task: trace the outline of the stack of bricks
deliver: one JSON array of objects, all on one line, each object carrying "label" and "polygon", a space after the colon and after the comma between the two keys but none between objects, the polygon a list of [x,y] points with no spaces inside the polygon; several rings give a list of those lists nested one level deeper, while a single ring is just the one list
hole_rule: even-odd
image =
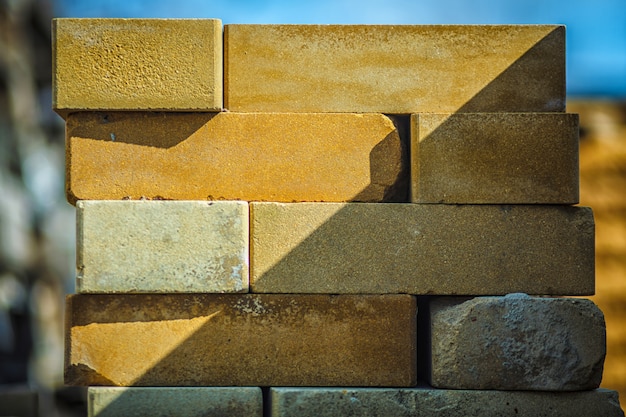
[{"label": "stack of bricks", "polygon": [[591,209],[578,205],[578,117],[565,112],[564,26],[355,26],[225,25],[218,20],[57,19],[53,22],[54,78],[53,107],[66,121],[67,197],[77,208],[77,293],[67,297],[65,383],[88,387],[89,416],[347,416],[502,416],[622,416],[616,392],[599,388],[605,352],[605,327],[602,312],[588,299],[560,297],[594,293],[594,224]]}]

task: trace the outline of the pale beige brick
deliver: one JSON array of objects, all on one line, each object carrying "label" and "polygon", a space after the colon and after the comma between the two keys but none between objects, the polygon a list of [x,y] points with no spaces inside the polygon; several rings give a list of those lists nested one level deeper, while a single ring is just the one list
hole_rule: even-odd
[{"label": "pale beige brick", "polygon": [[66,186],[70,203],[82,199],[104,200],[149,198],[185,200],[340,201],[408,201],[408,150],[392,120],[381,114],[217,113],[114,113],[74,113],[67,118],[67,143]]},{"label": "pale beige brick", "polygon": [[85,293],[130,293],[205,292],[212,293],[235,292],[247,292],[249,283],[249,236],[248,203],[231,201],[79,201],[77,205],[77,291]]}]

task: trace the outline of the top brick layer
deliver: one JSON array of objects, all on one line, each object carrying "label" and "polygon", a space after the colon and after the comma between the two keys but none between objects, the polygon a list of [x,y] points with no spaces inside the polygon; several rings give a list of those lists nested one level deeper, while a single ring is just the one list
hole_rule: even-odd
[{"label": "top brick layer", "polygon": [[53,36],[53,109],[64,117],[72,111],[105,109],[114,110],[130,110],[219,111],[222,107],[222,26],[220,20],[122,19],[55,19],[52,24]]},{"label": "top brick layer", "polygon": [[400,114],[427,112],[540,112],[565,111],[565,28],[561,26],[431,26],[311,25],[226,25],[224,35],[224,104],[230,111],[289,112],[375,112]]}]

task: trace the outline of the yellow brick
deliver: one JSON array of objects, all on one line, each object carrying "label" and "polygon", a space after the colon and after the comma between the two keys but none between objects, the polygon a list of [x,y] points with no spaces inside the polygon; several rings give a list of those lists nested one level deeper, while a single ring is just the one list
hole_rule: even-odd
[{"label": "yellow brick", "polygon": [[412,201],[419,203],[497,204],[577,204],[579,196],[578,139],[578,116],[573,114],[553,113],[485,113],[465,114],[425,114],[413,115],[411,121],[411,153]]},{"label": "yellow brick", "polygon": [[331,201],[408,201],[408,153],[391,118],[378,114],[282,114],[198,113],[114,113],[74,113],[67,118],[67,191],[70,202],[82,199],[158,198],[162,199],[195,200]]},{"label": "yellow brick", "polygon": [[72,111],[105,109],[126,110],[148,109],[153,110],[204,111],[220,110],[222,106],[222,27],[220,19],[83,19],[63,18],[53,20],[53,108],[64,117]]},{"label": "yellow brick", "polygon": [[81,294],[68,297],[67,304],[65,383],[72,385],[176,386],[412,386],[416,383],[417,304],[415,297],[404,295],[247,295],[172,294],[150,295],[107,295]]},{"label": "yellow brick", "polygon": [[225,59],[225,107],[233,111],[364,112],[396,113],[443,112],[523,111],[532,112],[563,111],[565,107],[565,28],[561,26],[522,25],[490,26],[429,26],[307,25],[226,25],[224,35]]}]

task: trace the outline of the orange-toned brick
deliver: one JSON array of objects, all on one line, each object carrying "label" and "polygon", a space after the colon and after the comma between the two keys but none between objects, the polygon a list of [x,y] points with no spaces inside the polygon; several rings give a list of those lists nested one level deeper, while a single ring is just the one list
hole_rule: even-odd
[{"label": "orange-toned brick", "polygon": [[225,295],[191,294],[129,295],[80,294],[68,297],[66,319],[65,383],[72,385],[174,386],[410,386],[416,385],[417,304],[415,297],[407,295]]},{"label": "orange-toned brick", "polygon": [[69,202],[84,199],[137,199],[142,198],[189,200],[336,201],[408,201],[408,151],[391,119],[381,114],[221,113],[114,113],[74,113],[67,118],[66,186]]}]

